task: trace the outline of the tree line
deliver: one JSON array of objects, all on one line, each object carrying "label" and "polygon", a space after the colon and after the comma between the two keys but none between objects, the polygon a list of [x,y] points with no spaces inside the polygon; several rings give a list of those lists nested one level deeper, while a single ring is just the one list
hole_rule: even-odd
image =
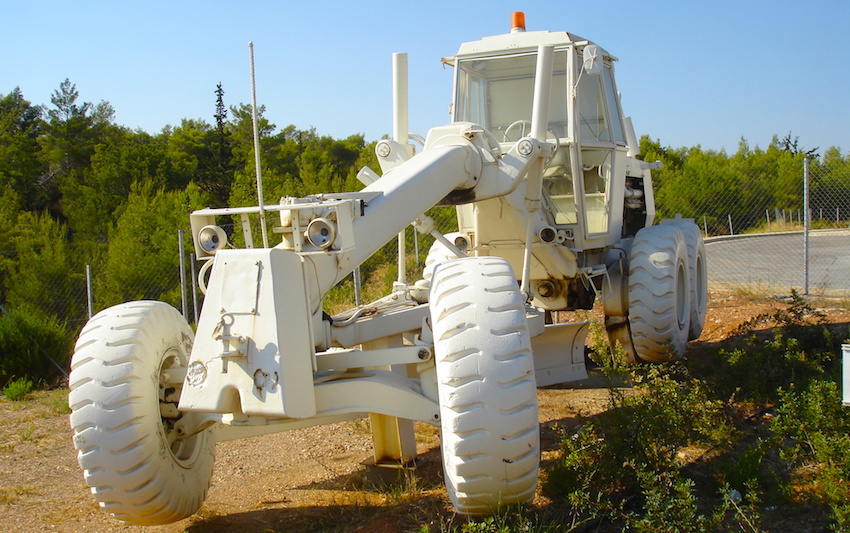
[{"label": "tree line", "polygon": [[[252,113],[246,103],[227,107],[220,83],[211,95],[212,122],[187,118],[154,134],[117,125],[109,102],[82,102],[75,85],[66,79],[51,96],[50,105],[33,105],[18,88],[0,97],[0,305],[17,319],[14,324],[32,324],[30,338],[48,335],[43,329],[53,327],[55,340],[47,344],[63,346],[53,357],[66,361],[69,344],[86,318],[85,265],[90,265],[94,273],[95,310],[128,300],[155,299],[179,305],[180,293],[174,277],[179,263],[176,229],[188,228],[188,213],[197,208],[256,205]],[[752,225],[752,204],[800,207],[802,161],[808,154],[819,171],[813,185],[813,198],[828,208],[850,194],[850,155],[843,156],[837,148],[829,148],[822,157],[812,151],[805,152],[791,136],[774,139],[766,150],[752,149],[743,140],[735,155],[696,147],[674,149],[643,136],[640,150],[647,161],[661,160],[665,166],[654,175],[656,203],[662,217],[678,213],[698,218],[725,197],[737,225]],[[289,125],[279,129],[261,115],[259,119],[265,204],[276,203],[281,197],[360,189],[355,173],[364,166],[377,167],[373,142],[359,133],[340,140]],[[0,384],[20,370],[3,370],[4,361],[12,360],[10,343],[2,341],[5,316],[0,312]]]},{"label": "tree line", "polygon": [[768,218],[775,220],[785,214],[799,222],[804,204],[804,160],[809,159],[809,204],[814,227],[846,226],[850,220],[850,154],[842,155],[838,147],[829,147],[821,157],[817,148],[807,150],[799,146],[799,140],[789,134],[782,138],[774,135],[766,149],[753,148],[742,138],[737,151],[731,155],[722,150],[705,150],[701,146],[675,148],[665,147],[658,141],[645,136],[640,141],[641,156],[645,161],[662,161],[662,168],[652,172],[656,207],[661,217],[671,217],[678,213],[695,219],[708,234],[728,234],[730,223],[736,233],[767,229]]},{"label": "tree line", "polygon": [[[50,105],[33,105],[18,88],[0,97],[0,304],[12,317],[0,313],[0,322],[13,322],[25,330],[31,325],[30,337],[51,337],[49,344],[63,343],[63,349],[49,357],[66,361],[69,344],[87,317],[85,267],[89,264],[94,274],[95,310],[128,300],[153,299],[179,304],[180,298],[174,275],[179,261],[176,230],[189,227],[188,215],[194,208],[256,205],[252,113],[248,104],[226,107],[221,84],[214,91],[213,124],[201,119],[185,119],[154,134],[115,124],[113,107],[107,102],[82,102],[75,85],[66,79],[51,96]],[[355,173],[365,164],[377,168],[373,142],[367,142],[362,134],[336,139],[290,125],[279,129],[262,116],[262,107],[259,113],[265,204],[277,203],[281,197],[360,189]],[[9,360],[26,359],[31,355],[14,354],[8,343],[0,342],[0,384],[21,371],[2,368]],[[69,335],[49,335],[49,328]]]}]

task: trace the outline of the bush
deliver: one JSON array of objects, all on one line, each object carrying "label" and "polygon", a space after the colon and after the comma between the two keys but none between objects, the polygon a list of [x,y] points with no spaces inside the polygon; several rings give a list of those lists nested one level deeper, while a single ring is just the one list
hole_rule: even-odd
[{"label": "bush", "polygon": [[738,332],[739,337],[705,349],[681,363],[621,368],[616,350],[609,350],[592,334],[590,343],[609,383],[617,372],[625,372],[635,385],[632,395],[609,385],[610,410],[585,421],[579,432],[561,434],[561,455],[551,462],[546,487],[550,494],[566,502],[576,524],[602,523],[625,531],[758,531],[767,523],[784,525],[796,514],[810,526],[850,532],[850,409],[840,405],[838,339],[845,338],[840,329],[826,325],[822,315],[794,292],[786,306],[748,321]]},{"label": "bush", "polygon": [[798,467],[795,483],[806,488],[806,492],[815,501],[826,503],[831,508],[835,531],[847,531],[850,527],[850,409],[841,405],[841,393],[834,381],[815,380],[803,388],[780,391],[780,406],[777,411],[777,416],[771,426],[777,437],[786,443],[780,454],[793,465]]},{"label": "bush", "polygon": [[681,525],[681,531],[696,531],[709,527],[717,518],[704,516],[699,510],[692,480],[683,473],[678,453],[683,447],[694,446],[702,447],[725,446],[732,429],[726,419],[723,404],[710,396],[709,391],[700,381],[692,378],[680,363],[667,366],[636,366],[631,369],[631,378],[636,384],[637,394],[627,396],[612,387],[610,393],[611,409],[590,420],[576,434],[562,434],[561,445],[562,454],[549,471],[547,486],[549,492],[566,496],[575,512],[585,520],[601,518],[623,522],[640,530],[652,530],[655,524],[670,520]]},{"label": "bush", "polygon": [[26,309],[14,309],[9,315],[0,315],[0,383],[6,383],[15,378],[26,378],[36,383],[53,384],[67,367],[72,347],[72,333],[54,317],[45,315],[40,312]]},{"label": "bush", "polygon": [[[836,375],[840,368],[834,354],[838,351],[840,337],[824,323],[825,316],[792,290],[786,307],[758,315],[739,326],[735,333],[744,341],[734,343],[699,361],[694,361],[689,366],[694,373],[711,385],[719,397],[734,402],[750,402],[756,404],[772,404],[778,401],[778,391],[794,384],[802,386],[813,380]],[[773,326],[765,331],[756,331],[767,326]]]},{"label": "bush", "polygon": [[3,388],[3,394],[8,400],[15,401],[19,401],[25,399],[28,394],[33,390],[33,382],[25,378],[20,378],[10,382],[7,386]]},{"label": "bush", "polygon": [[[782,329],[776,328],[771,339],[762,340],[753,335],[747,341],[747,347],[728,351],[722,351],[720,356],[722,372],[727,378],[715,380],[719,395],[733,398],[738,401],[753,401],[757,403],[774,403],[777,399],[777,391],[794,383],[806,383],[816,378],[822,377],[831,366],[831,353],[804,341],[801,337],[788,336]],[[822,332],[827,333],[826,328],[818,327]]]}]

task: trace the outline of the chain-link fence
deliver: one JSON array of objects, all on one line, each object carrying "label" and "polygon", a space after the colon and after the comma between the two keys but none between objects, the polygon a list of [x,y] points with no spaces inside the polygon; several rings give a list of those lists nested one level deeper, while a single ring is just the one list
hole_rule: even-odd
[{"label": "chain-link fence", "polygon": [[[202,263],[195,260],[190,230],[176,230],[174,237],[178,252],[170,267],[155,275],[145,274],[122,278],[121,294],[132,295],[131,299],[156,299],[167,302],[182,312],[190,323],[196,324],[205,298],[199,284]],[[115,292],[111,286],[115,284],[104,273],[108,265],[95,266],[85,265],[81,272],[72,274],[73,284],[58,279],[46,280],[44,285],[55,288],[64,285],[66,290],[50,292],[50,296],[33,303],[47,314],[64,317],[70,328],[79,330],[88,318],[104,308],[118,303]],[[392,289],[393,283],[399,280],[399,239],[393,239],[366,261],[350,276],[337,285],[325,299],[328,312],[336,312],[373,301],[387,295]],[[401,235],[405,259],[403,266],[405,270],[404,280],[413,281],[421,278],[428,251],[435,240],[433,236],[421,234],[409,225]],[[427,213],[434,219],[437,229],[442,233],[457,231],[455,207],[437,207]],[[242,230],[232,224],[221,224],[225,229],[235,234]]]},{"label": "chain-link fence", "polygon": [[717,289],[731,289],[760,294],[788,294],[792,289],[802,294],[843,297],[850,295],[850,166],[843,160],[834,165],[799,157],[773,164],[757,165],[733,161],[697,175],[687,168],[676,170],[673,176],[660,173],[656,200],[660,214],[671,217],[675,212],[695,220],[705,234],[710,287]]},{"label": "chain-link fence", "polygon": [[[3,274],[3,309],[8,313],[24,308],[46,317],[55,317],[72,330],[78,331],[92,315],[109,306],[131,300],[153,299],[164,301],[180,309],[182,292],[190,298],[186,316],[193,314],[190,264],[194,264],[188,231],[174,231],[174,248],[183,254],[172,254],[154,268],[147,268],[143,258],[149,253],[146,249],[127,253],[124,258],[104,260],[106,246],[85,246],[87,254],[79,254],[73,244],[63,244],[66,253],[60,254],[41,248],[34,248],[23,251],[15,250],[0,251],[0,266],[5,261],[10,267]],[[180,259],[186,261],[185,278],[181,284]],[[181,237],[184,243],[177,243]]]}]

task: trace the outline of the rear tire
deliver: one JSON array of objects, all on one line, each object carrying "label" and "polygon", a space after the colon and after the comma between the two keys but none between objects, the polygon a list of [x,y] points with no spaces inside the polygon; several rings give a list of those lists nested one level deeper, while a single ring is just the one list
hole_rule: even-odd
[{"label": "rear tire", "polygon": [[633,344],[637,357],[647,362],[663,362],[677,359],[684,354],[688,339],[691,308],[688,259],[685,238],[677,226],[671,224],[641,228],[635,237],[631,247],[628,284],[629,312],[629,323]]},{"label": "rear tire", "polygon": [[690,307],[690,323],[688,340],[696,340],[701,336],[706,319],[708,295],[707,290],[708,283],[705,247],[701,230],[692,219],[677,218],[661,220],[660,225],[674,225],[680,229],[685,240],[689,267]]},{"label": "rear tire", "polygon": [[445,482],[455,509],[462,514],[488,514],[504,506],[531,501],[536,492],[540,451],[536,386],[529,333],[527,328],[524,299],[519,291],[514,273],[505,259],[493,257],[469,257],[442,263],[434,272],[431,282],[431,307],[442,430],[442,451]]},{"label": "rear tire", "polygon": [[707,290],[707,271],[705,245],[699,227],[693,222],[682,220],[677,224],[683,233],[686,244],[689,268],[690,294],[690,313],[689,340],[696,340],[701,336],[706,319],[708,295]]},{"label": "rear tire", "polygon": [[204,501],[212,477],[214,441],[208,430],[180,440],[180,422],[184,415],[177,407],[193,340],[193,332],[182,316],[172,307],[161,302],[139,301],[115,306],[98,313],[85,326],[78,340],[71,367],[69,403],[77,457],[86,481],[99,504],[116,518],[129,524],[150,525],[170,523],[192,515]]}]

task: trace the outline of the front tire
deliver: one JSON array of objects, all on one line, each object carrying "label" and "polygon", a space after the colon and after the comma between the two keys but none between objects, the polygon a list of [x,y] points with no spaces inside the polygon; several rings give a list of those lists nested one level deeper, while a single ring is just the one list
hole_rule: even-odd
[{"label": "front tire", "polygon": [[504,506],[530,501],[534,497],[537,485],[540,451],[536,387],[529,332],[527,328],[524,299],[517,286],[515,276],[506,260],[494,257],[469,257],[442,263],[436,268],[431,281],[431,313],[434,336],[442,431],[442,451],[445,482],[455,509],[462,514],[488,514]]},{"label": "front tire", "polygon": [[130,524],[153,525],[173,522],[192,515],[203,503],[211,480],[214,458],[214,442],[209,430],[181,439],[183,412],[178,412],[177,405],[193,340],[193,332],[182,316],[172,307],[161,302],[139,301],[111,307],[95,315],[83,329],[77,343],[71,366],[69,404],[72,410],[71,419],[78,459],[86,481],[99,504],[116,518]]}]

